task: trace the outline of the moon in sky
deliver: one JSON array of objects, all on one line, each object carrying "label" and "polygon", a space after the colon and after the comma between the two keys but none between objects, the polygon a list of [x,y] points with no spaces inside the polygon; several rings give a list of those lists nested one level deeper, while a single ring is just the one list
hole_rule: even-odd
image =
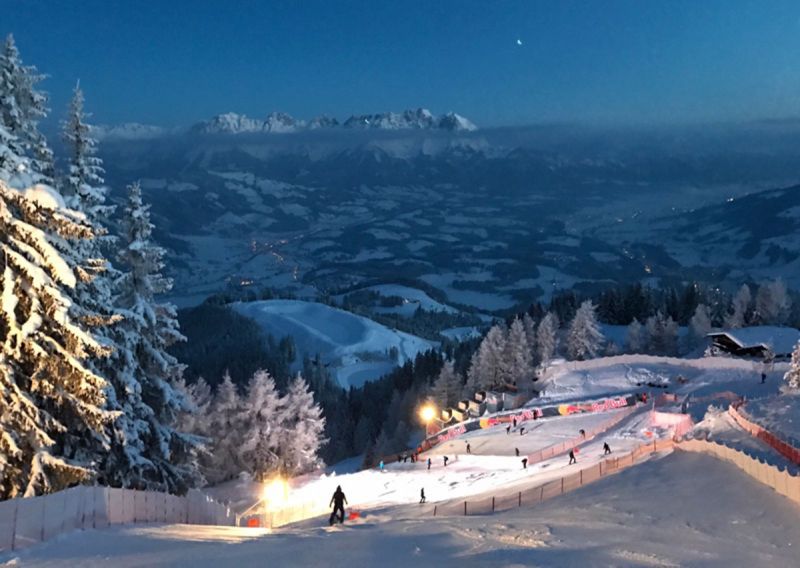
[{"label": "moon in sky", "polygon": [[518,46],[522,46],[523,44],[522,40],[518,38],[516,41],[516,43]]}]

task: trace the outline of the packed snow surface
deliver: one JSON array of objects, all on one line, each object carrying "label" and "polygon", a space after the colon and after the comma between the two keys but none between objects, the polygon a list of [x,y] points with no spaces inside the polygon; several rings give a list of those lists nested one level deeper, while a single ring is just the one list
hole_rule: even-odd
[{"label": "packed snow surface", "polygon": [[43,568],[66,566],[91,567],[186,566],[194,568],[226,566],[351,566],[480,567],[565,566],[597,567],[618,566],[797,566],[797,547],[800,543],[799,508],[729,464],[704,455],[677,452],[662,459],[653,460],[534,507],[525,507],[489,516],[432,518],[428,506],[418,505],[368,512],[363,519],[332,528],[319,519],[269,533],[259,529],[178,525],[117,527],[105,530],[72,533],[30,549],[0,557],[4,565]]},{"label": "packed snow surface", "polygon": [[[300,362],[305,354],[312,358],[319,354],[331,373],[343,387],[358,386],[369,380],[374,380],[391,371],[395,366],[413,358],[419,353],[435,347],[434,343],[406,333],[391,329],[364,317],[319,303],[295,300],[267,300],[255,302],[233,304],[233,308],[239,313],[256,321],[265,333],[277,338],[292,336],[298,351]],[[396,348],[397,359],[392,359],[389,352]]]}]

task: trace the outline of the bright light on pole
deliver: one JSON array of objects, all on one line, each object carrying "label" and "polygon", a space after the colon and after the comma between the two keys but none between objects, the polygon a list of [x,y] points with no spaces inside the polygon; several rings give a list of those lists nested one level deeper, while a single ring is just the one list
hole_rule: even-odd
[{"label": "bright light on pole", "polygon": [[264,485],[263,489],[262,498],[270,509],[274,510],[282,507],[288,503],[289,486],[286,480],[285,480],[280,477],[275,477]]},{"label": "bright light on pole", "polygon": [[423,421],[427,427],[436,416],[436,408],[431,404],[426,404],[419,410],[419,415],[422,421]]}]

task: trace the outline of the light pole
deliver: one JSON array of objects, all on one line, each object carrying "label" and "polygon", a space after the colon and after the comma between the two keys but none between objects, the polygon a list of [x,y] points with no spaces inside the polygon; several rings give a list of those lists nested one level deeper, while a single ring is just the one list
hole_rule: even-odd
[{"label": "light pole", "polygon": [[437,412],[436,407],[431,403],[426,403],[420,408],[419,412],[419,416],[422,421],[425,425],[426,436],[431,435],[430,428],[431,422],[435,419]]}]

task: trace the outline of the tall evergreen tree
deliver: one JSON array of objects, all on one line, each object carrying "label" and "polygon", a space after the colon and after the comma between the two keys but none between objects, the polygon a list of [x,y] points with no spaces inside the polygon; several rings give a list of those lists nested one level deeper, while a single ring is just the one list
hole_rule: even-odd
[{"label": "tall evergreen tree", "polygon": [[579,307],[570,325],[567,335],[567,351],[572,359],[580,360],[596,358],[605,341],[597,321],[595,305],[589,300],[585,300]]},{"label": "tall evergreen tree", "polygon": [[460,375],[455,369],[453,361],[447,360],[444,364],[439,374],[432,385],[432,397],[438,408],[442,409],[456,406],[462,390],[462,380]]},{"label": "tall evergreen tree", "polygon": [[750,318],[750,306],[752,299],[751,291],[747,284],[742,284],[732,301],[731,311],[726,316],[724,322],[724,326],[729,329],[735,329],[740,328],[746,325]]},{"label": "tall evergreen tree", "polygon": [[286,403],[284,432],[289,442],[282,445],[282,458],[285,470],[292,475],[298,475],[309,472],[323,464],[319,454],[321,448],[327,441],[324,435],[326,419],[320,406],[315,402],[313,394],[304,378],[298,374],[290,383],[285,398]]},{"label": "tall evergreen tree", "polygon": [[47,186],[38,186],[22,192],[10,188],[0,179],[0,246],[3,270],[0,333],[3,355],[0,365],[0,451],[0,498],[46,493],[89,479],[94,475],[93,464],[99,457],[89,449],[105,443],[105,428],[113,416],[104,409],[108,387],[106,381],[91,370],[90,361],[108,355],[108,351],[88,329],[72,318],[70,310],[77,281],[78,255],[72,243],[92,237],[91,228],[73,211],[66,209],[60,194]]},{"label": "tall evergreen tree", "polygon": [[[257,479],[263,480],[271,473],[284,465],[281,458],[281,445],[286,437],[285,424],[286,401],[280,396],[274,380],[267,371],[259,370],[253,375],[248,384],[246,396],[242,402],[240,422],[242,440],[240,452],[242,466]],[[221,431],[216,435],[225,436],[227,432]]]},{"label": "tall evergreen tree", "polygon": [[789,370],[785,373],[784,378],[789,388],[795,390],[800,390],[800,342],[798,342],[793,351]]},{"label": "tall evergreen tree", "polygon": [[504,363],[508,370],[510,381],[517,386],[522,387],[529,388],[534,377],[533,356],[533,351],[528,339],[523,320],[516,318],[509,328],[505,349]]},{"label": "tall evergreen tree", "polygon": [[630,353],[645,353],[648,341],[645,329],[639,321],[638,319],[634,319],[627,327],[626,338],[626,350]]},{"label": "tall evergreen tree", "polygon": [[537,331],[537,347],[538,357],[541,365],[546,367],[556,354],[558,349],[558,332],[559,324],[558,319],[552,312],[548,312],[540,322]]},{"label": "tall evergreen tree", "polygon": [[117,483],[182,493],[200,481],[197,460],[200,444],[197,438],[176,428],[179,416],[189,410],[186,400],[171,384],[182,375],[182,365],[166,350],[175,342],[185,340],[180,333],[174,305],[157,302],[156,296],[170,290],[172,281],[162,275],[164,250],[153,244],[149,207],[143,203],[139,185],[134,183],[130,188],[123,219],[123,247],[119,257],[126,268],[116,283],[116,309],[123,319],[115,326],[114,337],[117,348],[114,358],[117,404],[125,411],[117,430],[126,435],[115,437],[115,447],[106,466],[107,475]]},{"label": "tall evergreen tree", "polygon": [[214,483],[230,479],[244,470],[241,460],[241,449],[244,437],[243,424],[243,401],[231,379],[230,374],[226,373],[217,388],[210,406],[209,437],[211,441],[209,449],[210,458],[208,468],[202,472],[209,482]]},{"label": "tall evergreen tree", "polygon": [[54,181],[54,172],[53,155],[44,137],[38,129],[38,122],[48,114],[46,94],[36,89],[36,85],[44,79],[34,66],[24,66],[12,35],[8,34],[0,55],[0,121],[10,135],[16,138],[16,145],[22,151],[20,155],[27,158],[29,167],[25,184],[45,183],[52,186]]}]

